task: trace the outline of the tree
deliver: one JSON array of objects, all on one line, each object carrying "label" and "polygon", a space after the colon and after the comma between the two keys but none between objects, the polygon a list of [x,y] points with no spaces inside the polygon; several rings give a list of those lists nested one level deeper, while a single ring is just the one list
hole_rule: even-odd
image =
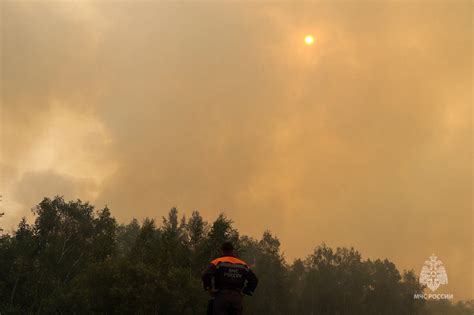
[{"label": "tree", "polygon": [[222,212],[213,223],[208,234],[207,234],[204,251],[206,256],[206,260],[209,261],[219,256],[219,250],[222,243],[226,241],[231,241],[234,243],[235,251],[237,254],[240,250],[239,245],[239,234],[237,230],[232,227],[233,220],[228,219]]},{"label": "tree", "polygon": [[[4,212],[1,212],[1,208],[0,211],[0,218],[2,218],[4,216]],[[4,231],[3,228],[0,227],[0,233]],[[4,196],[0,195],[0,202],[2,202],[2,197]]]},{"label": "tree", "polygon": [[234,228],[232,220],[221,214],[210,225],[195,210],[188,221],[182,215],[180,220],[178,209],[172,208],[159,225],[147,218],[140,224],[135,218],[127,225],[118,225],[107,207],[97,210],[90,204],[79,200],[66,202],[62,197],[44,198],[33,210],[36,219],[31,225],[23,217],[13,235],[0,235],[0,312],[9,314],[42,313],[99,314],[126,313],[151,314],[199,314],[205,311],[207,298],[200,279],[201,273],[210,260],[218,256],[221,243],[230,239],[235,245],[237,254],[251,266],[259,278],[259,286],[253,298],[245,299],[245,314],[375,314],[379,315],[402,314],[426,315],[430,314],[465,315],[473,313],[474,302],[424,301],[413,299],[413,294],[423,292],[414,271],[400,272],[390,260],[363,260],[361,254],[353,248],[331,248],[323,243],[304,259],[296,259],[290,266],[286,263],[278,238],[266,230],[260,240],[241,234]]},{"label": "tree", "polygon": [[268,313],[269,314],[289,314],[288,306],[289,302],[289,288],[288,273],[284,258],[280,251],[280,243],[278,239],[272,235],[270,231],[264,231],[261,241],[256,241],[250,238],[243,239],[241,244],[244,259],[250,263],[256,274],[258,274],[260,285],[253,298],[247,301],[246,307],[249,313],[260,314]]},{"label": "tree", "polygon": [[[0,212],[0,217],[1,219],[4,215],[3,211],[1,214]],[[3,228],[0,227],[0,232],[3,232],[4,231]]]},{"label": "tree", "polygon": [[131,255],[131,252],[135,242],[140,232],[140,226],[137,219],[133,219],[127,226],[122,224],[117,227],[117,232],[116,236],[117,240],[116,245],[117,246],[116,251],[117,255],[122,257]]}]

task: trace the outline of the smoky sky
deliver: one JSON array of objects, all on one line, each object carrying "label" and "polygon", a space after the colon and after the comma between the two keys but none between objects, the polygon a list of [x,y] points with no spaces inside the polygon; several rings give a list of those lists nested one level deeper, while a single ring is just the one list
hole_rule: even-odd
[{"label": "smoky sky", "polygon": [[[89,200],[99,208],[107,204],[120,222],[148,216],[160,219],[174,205],[185,215],[196,209],[210,222],[221,212],[232,218],[240,232],[258,238],[267,228],[280,238],[287,261],[307,255],[322,241],[331,246],[354,246],[367,258],[389,258],[402,269],[413,269],[418,273],[424,261],[434,252],[445,264],[450,283],[441,289],[459,299],[473,298],[472,176],[472,4],[468,1],[431,2],[305,2],[283,3],[259,2],[133,2],[121,1],[47,2],[1,1],[1,153],[0,162],[3,226],[11,230],[45,196],[64,195],[66,199]],[[304,46],[303,38],[307,33],[315,36],[315,45]]]}]

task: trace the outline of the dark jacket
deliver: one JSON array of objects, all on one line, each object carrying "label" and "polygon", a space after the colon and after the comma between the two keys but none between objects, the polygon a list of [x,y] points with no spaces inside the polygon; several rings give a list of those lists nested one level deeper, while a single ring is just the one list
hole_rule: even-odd
[{"label": "dark jacket", "polygon": [[[249,267],[245,262],[233,256],[224,256],[213,260],[207,267],[202,276],[203,285],[205,290],[208,290],[213,288],[218,291],[226,289],[240,291],[245,294],[252,295],[256,288],[258,283],[258,279]],[[212,281],[214,279],[214,287]]]}]

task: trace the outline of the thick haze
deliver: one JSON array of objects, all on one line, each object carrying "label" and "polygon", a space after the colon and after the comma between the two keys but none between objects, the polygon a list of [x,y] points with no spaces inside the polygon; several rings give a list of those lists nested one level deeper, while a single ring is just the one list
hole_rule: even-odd
[{"label": "thick haze", "polygon": [[[396,2],[382,4],[354,2],[271,4],[244,3],[54,2],[1,1],[1,123],[0,192],[3,196],[1,225],[9,231],[45,196],[64,195],[66,199],[81,198],[100,207],[107,203],[120,222],[147,216],[161,218],[173,205],[188,215],[198,209],[208,221],[224,210],[241,233],[258,237],[268,228],[280,238],[287,260],[308,255],[322,241],[331,246],[354,246],[368,258],[389,258],[401,268],[420,270],[424,260],[434,252],[446,265],[449,283],[436,292],[454,293],[455,299],[473,298],[472,137],[472,2]],[[304,46],[303,37],[312,33],[317,40],[313,46]]]}]

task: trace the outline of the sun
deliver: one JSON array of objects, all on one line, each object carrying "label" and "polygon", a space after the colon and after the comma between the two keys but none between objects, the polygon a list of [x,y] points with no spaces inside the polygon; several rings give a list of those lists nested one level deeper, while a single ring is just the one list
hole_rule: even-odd
[{"label": "sun", "polygon": [[315,40],[313,36],[311,35],[306,35],[304,39],[305,44],[307,45],[311,45],[313,44]]}]

